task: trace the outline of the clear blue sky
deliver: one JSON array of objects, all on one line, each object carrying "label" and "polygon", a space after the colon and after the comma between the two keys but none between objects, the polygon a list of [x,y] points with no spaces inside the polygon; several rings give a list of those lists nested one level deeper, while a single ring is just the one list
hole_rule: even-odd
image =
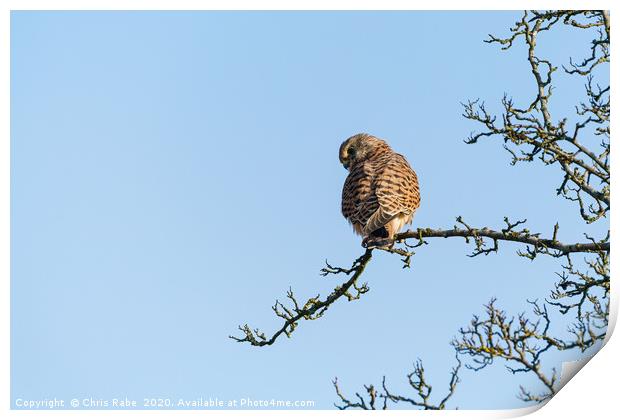
[{"label": "clear blue sky", "polygon": [[[415,255],[411,270],[402,270],[397,256],[377,254],[363,276],[372,290],[358,302],[338,302],[318,321],[302,323],[291,340],[284,338],[271,347],[255,348],[226,338],[243,322],[271,333],[281,325],[269,307],[291,286],[301,300],[319,292],[325,296],[342,278],[318,276],[325,259],[345,267],[361,254],[360,242],[339,212],[341,187],[346,175],[336,156],[341,141],[362,130],[387,139],[396,151],[405,154],[421,179],[422,203],[413,227],[451,227],[459,214],[472,225],[502,227],[503,216],[528,219],[530,230],[549,234],[558,220],[562,240],[579,241],[585,228],[573,205],[554,195],[561,178],[558,169],[533,165],[510,167],[508,155],[495,140],[468,147],[461,140],[478,127],[462,118],[460,101],[480,97],[494,110],[505,91],[519,100],[531,100],[533,81],[521,46],[508,53],[482,42],[489,33],[504,34],[521,12],[13,12],[11,22],[12,399],[144,397],[315,400],[318,408],[330,408],[337,399],[330,382],[336,375],[348,396],[386,375],[394,391],[408,392],[405,375],[421,357],[435,393],[443,397],[454,361],[450,340],[491,297],[513,314],[527,309],[526,299],[549,296],[559,263],[542,257],[533,262],[515,256],[516,246],[504,245],[500,254],[470,259],[470,248],[460,239],[435,239]],[[480,372],[462,371],[461,382],[449,408],[511,408],[523,406],[516,398],[519,383],[540,390],[530,374],[510,375],[500,362]],[[584,41],[572,31],[540,36],[541,51],[566,61],[577,43],[587,53]],[[553,111],[568,113],[581,86],[554,92]],[[552,355],[547,367],[565,360]],[[593,227],[606,232],[607,220]],[[567,79],[558,72],[559,85]]]}]

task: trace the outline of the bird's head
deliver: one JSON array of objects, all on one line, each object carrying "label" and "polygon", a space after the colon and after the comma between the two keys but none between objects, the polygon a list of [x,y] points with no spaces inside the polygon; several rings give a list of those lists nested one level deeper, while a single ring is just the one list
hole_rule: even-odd
[{"label": "bird's head", "polygon": [[360,133],[349,138],[341,144],[339,152],[339,158],[344,168],[350,170],[356,163],[361,162],[371,157],[379,154],[390,149],[387,143],[383,140],[365,133]]}]

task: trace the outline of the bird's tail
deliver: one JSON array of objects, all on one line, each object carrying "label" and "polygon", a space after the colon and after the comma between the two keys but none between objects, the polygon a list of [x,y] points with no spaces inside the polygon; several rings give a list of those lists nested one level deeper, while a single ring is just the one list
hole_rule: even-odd
[{"label": "bird's tail", "polygon": [[380,207],[380,208],[375,211],[368,220],[364,228],[364,235],[370,235],[374,232],[382,228],[392,220],[396,215],[387,212]]}]

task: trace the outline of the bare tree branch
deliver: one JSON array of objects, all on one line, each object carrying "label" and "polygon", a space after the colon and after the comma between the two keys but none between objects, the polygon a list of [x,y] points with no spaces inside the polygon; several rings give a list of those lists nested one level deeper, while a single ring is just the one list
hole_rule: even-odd
[{"label": "bare tree branch", "polygon": [[526,393],[522,387],[520,398],[526,401],[543,401],[553,396],[556,391],[557,375],[554,369],[550,378],[541,368],[540,356],[552,347],[563,348],[564,342],[552,337],[547,334],[550,322],[546,308],[538,306],[536,302],[531,302],[534,306],[534,312],[541,317],[534,322],[521,313],[517,318],[508,318],[504,311],[497,309],[493,298],[490,303],[485,306],[486,314],[485,318],[474,317],[468,327],[460,329],[461,338],[453,340],[453,345],[459,353],[471,356],[473,363],[465,367],[477,371],[491,364],[495,358],[500,358],[513,363],[505,365],[512,374],[523,372],[533,372],[548,390],[544,393],[536,396]]},{"label": "bare tree branch", "polygon": [[[554,236],[550,239],[540,238],[540,233],[532,233],[527,229],[517,230],[513,228],[527,221],[525,220],[512,224],[506,217],[504,220],[508,227],[497,232],[486,227],[480,228],[473,228],[466,224],[460,216],[455,220],[464,227],[459,229],[456,225],[453,229],[444,230],[442,229],[420,228],[414,231],[408,231],[401,233],[396,236],[397,241],[406,243],[405,239],[418,239],[417,247],[423,243],[424,238],[441,238],[456,237],[471,238],[475,240],[476,249],[471,256],[486,254],[492,251],[497,252],[497,241],[516,242],[533,246],[527,249],[527,255],[533,255],[541,253],[557,257],[566,255],[571,253],[609,251],[610,243],[606,240],[597,242],[575,243],[566,244],[558,241],[556,237],[558,230],[558,226],[554,226]],[[482,238],[487,238],[494,241],[494,248],[485,248],[485,244]],[[551,253],[552,249],[558,252]]]},{"label": "bare tree branch", "polygon": [[[610,209],[609,122],[610,113],[609,86],[594,85],[592,73],[595,67],[609,62],[609,13],[604,11],[524,12],[522,19],[511,28],[511,35],[507,38],[490,37],[488,42],[501,44],[503,49],[509,49],[517,39],[523,39],[528,49],[528,59],[537,87],[536,97],[527,108],[519,108],[505,95],[502,103],[504,110],[498,125],[498,117],[490,114],[484,104],[476,100],[464,104],[465,117],[483,124],[485,130],[468,138],[466,143],[476,143],[479,139],[497,136],[504,139],[504,147],[512,157],[512,164],[533,161],[536,157],[546,165],[557,164],[564,176],[556,194],[579,204],[580,217],[589,224],[607,216]],[[563,269],[547,303],[557,308],[563,316],[575,310],[576,320],[568,329],[573,339],[559,339],[549,335],[550,320],[546,307],[531,301],[538,320],[532,321],[521,314],[516,322],[494,306],[494,299],[486,308],[487,319],[474,318],[470,327],[461,329],[461,338],[452,342],[458,352],[472,356],[472,369],[481,369],[499,357],[511,363],[507,366],[512,373],[532,371],[548,391],[537,395],[520,386],[519,398],[526,401],[543,402],[556,392],[556,371],[550,377],[542,371],[540,356],[550,348],[560,351],[579,348],[582,352],[602,341],[607,331],[609,311],[609,232],[605,238],[597,240],[586,234],[590,246],[584,248],[582,243],[555,247],[558,227],[556,223],[552,243],[542,241],[543,250],[555,249],[554,257],[566,257],[567,262]],[[535,51],[538,35],[554,26],[559,22],[583,30],[596,30],[597,36],[591,41],[591,55],[577,63],[570,59],[570,68],[563,66],[567,74],[587,77],[586,90],[587,101],[576,107],[576,118],[571,133],[568,129],[568,118],[553,121],[548,106],[552,91],[552,75],[556,68],[548,61],[537,56]],[[575,265],[571,251],[577,249],[583,250],[596,257],[584,259],[587,270]],[[598,145],[587,145],[580,139],[587,128],[589,134],[603,138]],[[520,254],[533,259],[539,251],[539,246]]]},{"label": "bare tree branch", "polygon": [[340,298],[345,297],[350,301],[358,299],[369,290],[366,283],[358,287],[357,282],[372,256],[372,250],[369,249],[353,263],[349,269],[332,266],[326,262],[326,267],[321,270],[321,275],[326,276],[330,274],[341,274],[350,275],[349,280],[335,288],[333,292],[323,301],[319,299],[320,294],[308,299],[304,305],[300,306],[292,291],[288,291],[287,296],[293,305],[292,309],[287,307],[277,300],[272,309],[278,317],[284,319],[284,325],[268,339],[264,333],[257,329],[252,329],[246,324],[238,328],[246,335],[242,337],[228,336],[238,342],[247,342],[254,346],[260,346],[272,345],[281,334],[290,337],[301,319],[315,320],[321,317],[330,306]]},{"label": "bare tree branch", "polygon": [[[525,251],[519,251],[519,255],[532,259],[539,254],[544,254],[559,257],[575,253],[591,253],[603,251],[609,251],[610,245],[609,241],[563,244],[556,239],[558,228],[556,224],[553,239],[542,239],[538,233],[531,233],[528,229],[514,230],[527,221],[523,220],[512,223],[505,217],[506,228],[496,231],[485,228],[472,228],[458,216],[457,220],[464,228],[455,227],[449,230],[442,230],[427,228],[421,228],[415,231],[408,231],[397,235],[396,241],[404,244],[405,249],[395,248],[377,248],[380,250],[404,256],[405,267],[409,267],[411,258],[414,254],[413,249],[427,243],[423,238],[436,238],[461,237],[474,240],[475,249],[470,256],[498,252],[498,241],[516,242],[528,245]],[[368,249],[363,255],[356,260],[350,268],[335,267],[326,262],[326,267],[320,271],[323,276],[331,274],[343,274],[351,276],[348,281],[337,287],[324,301],[320,301],[320,294],[308,299],[304,305],[299,304],[292,290],[287,291],[287,297],[293,305],[289,308],[277,299],[272,309],[275,314],[284,320],[283,326],[269,338],[258,329],[252,329],[246,324],[238,328],[244,333],[243,337],[228,336],[238,342],[247,342],[254,346],[264,346],[274,344],[278,337],[284,333],[289,338],[301,320],[315,320],[321,317],[336,300],[345,297],[350,301],[358,299],[369,290],[367,284],[357,285],[358,280],[372,256],[372,249]],[[491,239],[495,245],[489,249],[482,238]],[[415,244],[409,244],[406,240],[413,238],[419,241]]]},{"label": "bare tree branch", "polygon": [[461,362],[457,354],[457,366],[452,369],[448,392],[438,403],[433,404],[430,400],[433,387],[426,381],[424,368],[422,363],[419,359],[414,365],[414,370],[407,375],[408,382],[410,386],[415,392],[416,396],[411,397],[395,393],[388,390],[385,375],[382,380],[382,390],[377,391],[374,385],[364,386],[365,390],[368,395],[367,400],[358,393],[355,394],[358,400],[352,401],[345,397],[340,389],[336,377],[333,382],[336,392],[341,401],[342,405],[334,404],[337,408],[344,410],[350,408],[360,408],[366,410],[373,410],[377,409],[376,404],[378,400],[383,400],[382,409],[387,409],[388,401],[395,403],[403,402],[420,409],[429,410],[442,410],[446,408],[446,404],[453,395],[460,380],[458,374],[461,367]]},{"label": "bare tree branch", "polygon": [[[464,104],[464,117],[482,124],[486,130],[469,136],[465,142],[475,143],[482,138],[497,136],[504,139],[504,147],[512,157],[512,164],[533,161],[536,157],[546,165],[558,164],[564,176],[556,193],[579,204],[580,214],[586,222],[591,223],[607,215],[610,205],[609,193],[610,181],[609,152],[609,119],[610,115],[609,86],[601,87],[592,85],[592,73],[595,67],[609,62],[609,14],[603,11],[566,11],[526,12],[511,30],[511,36],[501,39],[490,34],[488,42],[501,44],[504,50],[511,48],[514,42],[523,38],[528,50],[528,60],[537,88],[536,97],[527,107],[516,107],[512,99],[505,96],[502,102],[504,110],[499,125],[497,116],[492,116],[478,99]],[[576,64],[570,59],[570,69],[564,66],[565,73],[587,76],[586,93],[588,101],[577,106],[577,115],[586,118],[574,122],[572,130],[568,128],[568,119],[553,120],[549,110],[549,103],[552,93],[552,74],[558,69],[547,60],[539,57],[535,52],[539,34],[552,28],[559,22],[584,30],[596,29],[597,35],[591,44],[591,56]],[[595,135],[603,137],[596,151],[579,140],[580,134],[586,128],[592,130]]]}]

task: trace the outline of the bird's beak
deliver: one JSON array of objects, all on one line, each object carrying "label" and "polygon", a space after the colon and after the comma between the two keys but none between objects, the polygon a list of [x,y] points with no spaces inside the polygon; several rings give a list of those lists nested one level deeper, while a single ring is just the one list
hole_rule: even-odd
[{"label": "bird's beak", "polygon": [[343,167],[348,170],[349,166],[348,162],[343,162]]}]

